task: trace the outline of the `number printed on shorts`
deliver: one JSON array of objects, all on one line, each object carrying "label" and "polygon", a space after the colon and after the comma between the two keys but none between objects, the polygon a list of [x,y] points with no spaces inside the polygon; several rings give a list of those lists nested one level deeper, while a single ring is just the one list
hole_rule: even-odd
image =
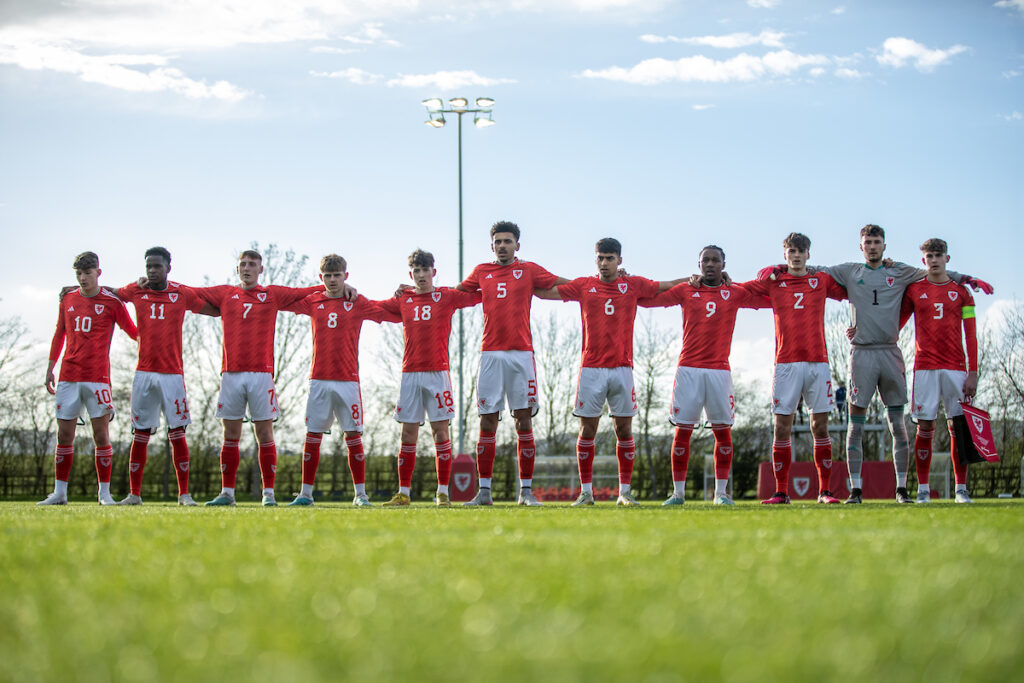
[{"label": "number printed on shorts", "polygon": [[276,389],[272,389],[267,391],[271,408],[276,408]]},{"label": "number printed on shorts", "polygon": [[528,396],[533,397],[537,396],[537,388],[535,380],[528,380]]},{"label": "number printed on shorts", "polygon": [[804,309],[803,303],[804,293],[802,292],[794,292],[794,296],[796,300],[793,307],[795,309]]},{"label": "number printed on shorts", "polygon": [[184,415],[188,416],[187,399],[175,399],[174,402],[176,415],[180,416]]},{"label": "number printed on shorts", "polygon": [[75,327],[74,331],[87,333],[91,331],[92,323],[91,317],[87,316],[75,316]]},{"label": "number printed on shorts", "polygon": [[450,391],[446,391],[442,393],[435,393],[434,398],[437,400],[439,409],[453,406],[454,402],[453,398]]},{"label": "number printed on shorts", "polygon": [[506,298],[507,294],[506,283],[504,282],[499,282],[496,284],[497,294],[497,298]]},{"label": "number printed on shorts", "polygon": [[706,312],[706,317],[710,317],[714,315],[717,310],[717,306],[716,302],[712,301],[708,301],[705,306]]},{"label": "number printed on shorts", "polygon": [[934,309],[935,307],[935,312],[932,318],[937,320],[943,318],[944,310],[944,306],[942,302],[933,303]]},{"label": "number printed on shorts", "polygon": [[111,403],[112,399],[111,393],[108,387],[103,389],[94,391],[94,394],[96,398],[97,402],[107,404]]},{"label": "number printed on shorts", "polygon": [[351,413],[353,421],[357,423],[360,421],[360,404],[351,404]]}]

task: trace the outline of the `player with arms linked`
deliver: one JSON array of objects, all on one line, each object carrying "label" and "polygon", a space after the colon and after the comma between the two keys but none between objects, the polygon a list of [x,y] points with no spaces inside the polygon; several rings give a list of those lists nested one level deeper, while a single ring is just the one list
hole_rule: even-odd
[{"label": "player with arms linked", "polygon": [[[58,426],[55,456],[55,489],[38,505],[63,505],[67,503],[67,491],[74,454],[74,440],[78,418],[84,410],[90,417],[94,443],[94,457],[99,487],[98,500],[101,505],[116,505],[109,491],[112,463],[112,448],[109,437],[109,421],[114,412],[110,387],[110,370],[109,353],[115,325],[120,326],[133,340],[138,338],[137,330],[121,300],[100,289],[98,282],[101,271],[97,254],[87,251],[78,255],[73,263],[79,288],[64,295],[59,303],[59,314],[50,350],[45,385],[50,394],[55,395]],[[64,353],[60,371],[59,382],[55,382],[54,369],[63,349]]]}]

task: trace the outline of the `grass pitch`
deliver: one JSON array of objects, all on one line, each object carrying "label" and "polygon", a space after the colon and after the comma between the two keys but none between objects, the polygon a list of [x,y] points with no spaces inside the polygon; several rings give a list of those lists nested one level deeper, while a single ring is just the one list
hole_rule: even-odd
[{"label": "grass pitch", "polygon": [[491,509],[440,509],[418,504],[409,509],[359,509],[338,505],[297,508],[190,509],[150,504],[137,508],[102,508],[90,503],[45,509],[22,503],[0,504],[0,681],[433,680],[881,680],[1011,680],[1024,672],[1024,505],[984,500],[972,506],[868,504],[862,506],[714,507],[699,502],[667,510],[651,502],[638,509],[498,506]]}]

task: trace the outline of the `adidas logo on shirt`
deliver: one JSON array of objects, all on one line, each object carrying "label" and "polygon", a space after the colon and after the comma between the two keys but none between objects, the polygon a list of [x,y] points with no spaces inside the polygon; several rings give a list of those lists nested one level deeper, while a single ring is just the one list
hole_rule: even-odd
[{"label": "adidas logo on shirt", "polygon": [[701,298],[699,293],[696,292],[691,295],[691,298],[697,298],[697,299]]},{"label": "adidas logo on shirt", "polygon": [[232,296],[232,299],[239,299],[239,298],[238,294],[236,294]]},{"label": "adidas logo on shirt", "polygon": [[786,282],[781,282],[779,286],[782,288],[788,287],[787,286]]},{"label": "adidas logo on shirt", "polygon": [[487,279],[493,279],[491,274],[489,274],[484,278]]},{"label": "adidas logo on shirt", "polygon": [[596,288],[593,287],[588,290],[589,293],[595,293],[597,292]]},{"label": "adidas logo on shirt", "polygon": [[326,307],[322,304],[321,303],[318,307],[318,310],[324,310],[325,308]]},{"label": "adidas logo on shirt", "polygon": [[406,301],[406,303],[411,303],[414,301],[410,298],[409,297]]},{"label": "adidas logo on shirt", "polygon": [[918,298],[922,299],[926,299],[928,298],[926,293],[922,293],[922,295]]}]

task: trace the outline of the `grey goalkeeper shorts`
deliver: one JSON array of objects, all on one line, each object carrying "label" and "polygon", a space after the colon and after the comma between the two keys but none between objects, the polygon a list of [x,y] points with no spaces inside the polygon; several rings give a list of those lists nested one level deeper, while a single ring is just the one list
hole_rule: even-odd
[{"label": "grey goalkeeper shorts", "polygon": [[901,406],[907,404],[907,383],[904,359],[901,350],[895,346],[870,346],[852,345],[850,355],[850,378],[847,397],[850,403],[860,408],[867,408],[876,390],[884,406]]}]

